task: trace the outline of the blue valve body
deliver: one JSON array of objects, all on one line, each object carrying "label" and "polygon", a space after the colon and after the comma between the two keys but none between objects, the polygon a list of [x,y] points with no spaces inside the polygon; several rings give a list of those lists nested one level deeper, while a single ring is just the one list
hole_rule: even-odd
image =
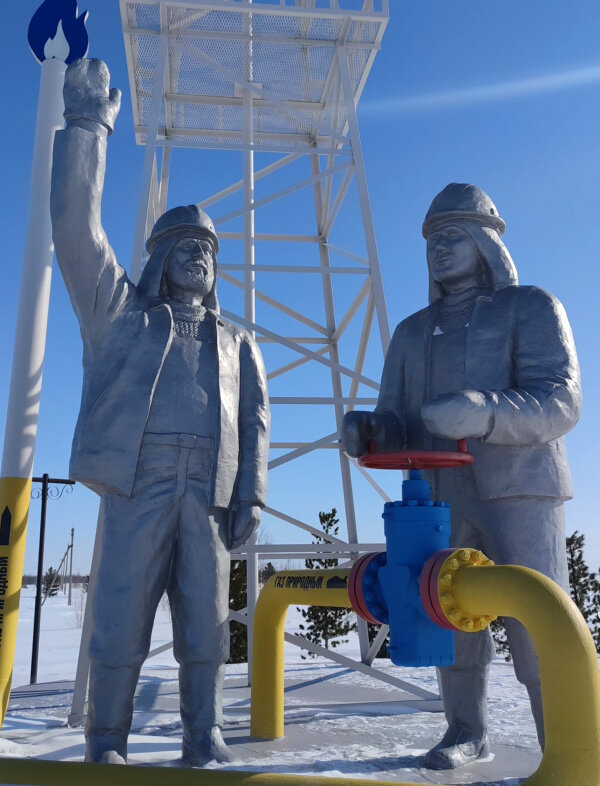
[{"label": "blue valve body", "polygon": [[450,510],[447,502],[432,502],[429,483],[423,479],[419,471],[411,469],[409,479],[403,482],[403,501],[385,503],[384,516],[387,552],[374,559],[365,573],[363,581],[363,596],[372,615],[390,625],[390,644],[388,648],[392,662],[400,666],[447,666],[454,662],[454,633],[440,627],[430,620],[421,602],[419,587],[419,577],[424,564],[432,554],[449,547],[450,529]]}]

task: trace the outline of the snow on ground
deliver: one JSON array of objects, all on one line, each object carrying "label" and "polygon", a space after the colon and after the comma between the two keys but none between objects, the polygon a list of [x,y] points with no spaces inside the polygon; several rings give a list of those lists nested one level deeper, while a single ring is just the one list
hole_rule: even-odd
[{"label": "snow on ground", "polygon": [[[437,773],[423,768],[422,755],[444,733],[445,721],[437,701],[422,702],[394,687],[320,658],[302,660],[299,649],[286,643],[286,737],[281,740],[257,742],[249,736],[250,706],[245,664],[228,665],[224,694],[226,739],[239,760],[235,764],[213,766],[236,770],[432,783],[482,783],[515,786],[538,767],[540,756],[525,691],[517,682],[511,665],[499,659],[492,664],[490,686],[490,735],[494,757],[457,772]],[[64,594],[48,599],[43,609],[37,686],[29,686],[34,590],[26,587],[22,593],[12,698],[0,738],[0,755],[81,761],[84,753],[83,729],[67,727],[81,631],[82,597],[78,589],[69,608]],[[178,711],[177,672],[171,649],[149,660],[142,670],[129,746],[129,763],[174,766],[180,753],[181,728]],[[434,669],[398,669],[386,660],[376,660],[376,668],[437,694],[437,681]],[[168,607],[161,602],[153,633],[152,648],[172,640]],[[288,630],[295,633],[301,617],[293,607],[288,614]],[[353,640],[336,651],[357,658],[357,644]]]}]

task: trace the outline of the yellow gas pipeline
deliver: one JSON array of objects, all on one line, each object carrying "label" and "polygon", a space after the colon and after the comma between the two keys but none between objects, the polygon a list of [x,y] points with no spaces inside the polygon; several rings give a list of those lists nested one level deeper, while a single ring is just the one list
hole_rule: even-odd
[{"label": "yellow gas pipeline", "polygon": [[[448,557],[439,572],[439,604],[451,623],[465,630],[478,629],[482,617],[502,615],[519,619],[529,631],[538,654],[543,697],[546,747],[540,767],[522,786],[600,786],[600,681],[597,656],[591,635],[579,611],[564,591],[545,576],[527,568],[474,564],[473,551],[464,549]],[[272,576],[261,593],[255,614],[252,689],[252,732],[254,736],[272,738],[283,735],[283,656],[285,615],[290,604],[351,607],[346,587],[349,570],[333,570],[285,572]],[[161,768],[112,766],[59,762],[0,759],[0,779],[5,783],[41,786],[103,786],[108,777],[114,786],[159,786],[165,781]],[[240,772],[186,770],[170,770],[169,782],[176,786],[199,784],[233,786],[383,786],[388,781]]]},{"label": "yellow gas pipeline", "polygon": [[[389,786],[391,781],[355,779],[245,772],[170,768],[166,776],[164,767],[104,765],[97,764],[14,759],[0,759],[0,783],[23,786],[104,786],[108,783],[112,786],[164,786],[166,782],[171,786],[304,786]],[[396,784],[396,786],[412,786],[409,784]]]},{"label": "yellow gas pipeline", "polygon": [[[466,631],[476,631],[486,625],[482,618],[500,616],[514,617],[522,622],[531,635],[538,657],[541,677],[546,745],[542,761],[537,771],[525,782],[524,786],[600,786],[600,680],[596,650],[589,629],[575,604],[559,586],[538,572],[523,567],[474,564],[488,561],[480,553],[469,549],[460,549],[449,555],[439,571],[439,606],[452,624]],[[347,589],[326,589],[334,575],[347,579],[349,571],[322,570],[286,572],[273,576],[263,589],[256,607],[253,644],[252,701],[251,733],[257,737],[271,739],[284,736],[284,701],[283,660],[285,615],[290,604],[350,607]],[[336,779],[327,779],[329,786],[337,783]],[[297,784],[305,782],[297,777]]]}]

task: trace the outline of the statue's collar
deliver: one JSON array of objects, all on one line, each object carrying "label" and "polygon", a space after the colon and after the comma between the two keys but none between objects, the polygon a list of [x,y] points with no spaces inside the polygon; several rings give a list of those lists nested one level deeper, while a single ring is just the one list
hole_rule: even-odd
[{"label": "statue's collar", "polygon": [[168,300],[168,303],[174,319],[178,320],[194,322],[199,322],[205,319],[207,312],[206,308],[203,306],[196,306],[179,301]]}]

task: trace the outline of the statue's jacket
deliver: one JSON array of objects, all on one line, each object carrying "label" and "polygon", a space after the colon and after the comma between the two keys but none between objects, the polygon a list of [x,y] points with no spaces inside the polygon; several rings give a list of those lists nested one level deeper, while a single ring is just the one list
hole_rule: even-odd
[{"label": "statue's jacket", "polygon": [[[465,388],[484,392],[493,409],[492,425],[484,438],[468,439],[468,450],[476,456],[473,468],[478,494],[483,500],[519,496],[538,496],[565,499],[571,498],[571,485],[563,437],[578,421],[581,399],[579,369],[572,333],[563,307],[555,297],[536,287],[512,285],[496,289],[486,296],[478,298],[466,332],[465,369]],[[397,326],[387,353],[376,412],[392,414],[391,423],[399,419],[406,430],[406,443],[410,449],[431,449],[432,439],[425,429],[420,414],[422,405],[429,400],[431,344],[441,302],[437,299],[428,307],[407,318]],[[387,449],[400,447],[401,436],[388,427]]]},{"label": "statue's jacket", "polygon": [[[139,292],[115,258],[100,223],[100,205],[105,164],[106,139],[76,126],[56,134],[51,205],[57,258],[82,331],[84,375],[81,406],[72,446],[70,476],[100,493],[132,494],[140,448],[153,397],[173,337],[173,318],[169,304],[157,297],[149,297]],[[236,503],[265,506],[269,433],[269,407],[264,367],[260,353],[250,334],[215,314],[219,379],[219,415],[216,431],[210,504],[224,508]]]}]

